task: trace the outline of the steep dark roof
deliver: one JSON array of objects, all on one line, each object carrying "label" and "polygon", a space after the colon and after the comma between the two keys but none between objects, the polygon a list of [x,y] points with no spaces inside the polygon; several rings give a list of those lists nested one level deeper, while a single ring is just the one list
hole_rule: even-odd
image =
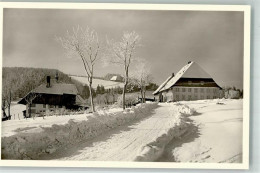
[{"label": "steep dark roof", "polygon": [[54,94],[59,95],[68,94],[77,95],[78,93],[78,91],[75,85],[73,84],[69,84],[58,83],[54,84],[51,84],[51,87],[46,87],[46,84],[43,84],[31,91],[31,92],[45,94]]},{"label": "steep dark roof", "polygon": [[72,95],[78,95],[78,91],[75,85],[73,84],[56,83],[52,83],[50,87],[46,87],[46,84],[42,84],[28,93],[28,94],[19,101],[18,104],[26,104],[25,98],[32,93],[41,94],[59,95],[61,95],[60,96],[65,94]]}]

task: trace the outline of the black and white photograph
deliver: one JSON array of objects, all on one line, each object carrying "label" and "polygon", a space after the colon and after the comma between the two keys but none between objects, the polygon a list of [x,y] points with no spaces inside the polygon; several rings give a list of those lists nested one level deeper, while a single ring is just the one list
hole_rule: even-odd
[{"label": "black and white photograph", "polygon": [[164,5],[158,6],[154,4],[146,5],[71,4],[57,3],[53,5],[29,3],[25,6],[2,7],[2,74],[1,83],[2,95],[1,104],[2,108],[1,135],[1,164],[37,166],[43,164],[47,166],[68,166],[77,163],[82,166],[97,167],[118,167],[156,167],[179,168],[188,167],[238,169],[247,169],[249,160],[249,90],[250,68],[249,64],[250,6],[220,6]]}]

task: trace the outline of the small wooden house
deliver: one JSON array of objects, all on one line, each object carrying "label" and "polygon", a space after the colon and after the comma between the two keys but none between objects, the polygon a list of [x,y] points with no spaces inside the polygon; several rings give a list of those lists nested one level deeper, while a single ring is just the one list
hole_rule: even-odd
[{"label": "small wooden house", "polygon": [[38,115],[53,111],[54,112],[61,111],[61,112],[65,110],[66,109],[71,109],[76,110],[80,108],[87,109],[88,107],[85,102],[83,98],[78,94],[78,90],[74,84],[70,84],[60,83],[53,81],[51,84],[51,81],[50,76],[47,76],[47,83],[39,86],[28,93],[25,97],[21,99],[21,100],[17,103],[26,105],[26,116],[28,117],[33,114],[34,114]]},{"label": "small wooden house", "polygon": [[174,73],[163,82],[153,94],[155,95],[159,95],[159,101],[161,102],[182,101],[211,99],[222,98],[223,96],[222,88],[215,82],[211,76],[200,67],[197,63],[193,62],[188,62],[188,64],[183,67],[176,75]]}]

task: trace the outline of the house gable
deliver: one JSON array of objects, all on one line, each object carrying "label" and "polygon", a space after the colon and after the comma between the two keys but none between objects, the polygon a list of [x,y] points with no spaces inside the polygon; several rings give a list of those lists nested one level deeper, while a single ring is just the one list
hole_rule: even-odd
[{"label": "house gable", "polygon": [[[171,88],[176,85],[177,86],[184,86],[191,87],[191,84],[192,82],[192,86],[202,86],[197,84],[202,84],[201,81],[203,81],[203,87],[217,87],[222,88],[216,84],[216,83],[209,74],[200,67],[197,63],[193,62],[190,62],[182,68],[176,75],[170,77],[162,84],[159,87],[153,94],[155,95],[161,93],[159,92],[165,91]],[[191,83],[190,82],[188,81],[191,81]]]}]

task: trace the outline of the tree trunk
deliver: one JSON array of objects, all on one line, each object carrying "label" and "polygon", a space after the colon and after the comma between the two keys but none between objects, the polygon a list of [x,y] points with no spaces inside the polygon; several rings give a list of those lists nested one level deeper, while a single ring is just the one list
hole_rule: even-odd
[{"label": "tree trunk", "polygon": [[31,104],[29,104],[29,118],[31,118]]},{"label": "tree trunk", "polygon": [[143,92],[141,87],[140,91],[141,97],[141,103],[143,103]]},{"label": "tree trunk", "polygon": [[145,87],[143,92],[144,96],[144,102],[142,103],[146,103],[146,98],[145,93],[146,95],[146,91]]},{"label": "tree trunk", "polygon": [[[5,107],[2,107],[3,117],[5,118],[6,117]],[[3,105],[4,103],[2,103]],[[4,102],[4,101],[3,101]]]},{"label": "tree trunk", "polygon": [[125,94],[127,82],[126,84],[126,81],[123,88],[122,99],[123,110],[125,110],[126,106],[125,105]]},{"label": "tree trunk", "polygon": [[9,93],[8,106],[8,117],[12,116],[11,115],[10,111],[11,103],[11,90]]},{"label": "tree trunk", "polygon": [[92,86],[92,80],[91,78],[89,84],[90,91],[90,95],[91,105],[92,111],[94,114],[95,111],[93,99]]},{"label": "tree trunk", "polygon": [[12,103],[8,104],[8,117],[10,117],[11,116],[10,109],[11,104]]},{"label": "tree trunk", "polygon": [[125,80],[124,84],[122,97],[124,98],[122,98],[123,102],[122,100],[123,104],[123,109],[124,111],[126,107],[125,102],[125,97],[126,89],[128,82],[128,68],[126,68],[125,71]]}]

